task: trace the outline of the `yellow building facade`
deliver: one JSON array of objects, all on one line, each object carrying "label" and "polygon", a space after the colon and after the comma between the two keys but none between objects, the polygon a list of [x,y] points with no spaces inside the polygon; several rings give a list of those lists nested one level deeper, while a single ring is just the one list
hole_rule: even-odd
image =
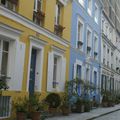
[{"label": "yellow building facade", "polygon": [[49,92],[63,92],[64,90],[65,81],[68,80],[69,74],[69,64],[70,42],[71,21],[71,17],[72,9],[71,2],[67,0],[0,0],[0,76],[6,76],[10,78],[6,80],[9,87],[9,89],[5,91],[2,91],[2,96],[8,96],[0,99],[0,103],[7,101],[8,103],[8,107],[10,111],[5,113],[7,115],[1,114],[0,118],[9,118],[11,109],[10,105],[13,100],[19,97],[35,92],[40,92],[43,97]]}]

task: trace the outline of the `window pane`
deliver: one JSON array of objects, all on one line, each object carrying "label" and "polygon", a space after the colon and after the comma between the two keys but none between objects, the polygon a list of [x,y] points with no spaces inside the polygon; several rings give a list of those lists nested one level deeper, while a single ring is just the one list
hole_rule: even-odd
[{"label": "window pane", "polygon": [[3,41],[3,51],[8,51],[9,45],[10,44],[6,41]]},{"label": "window pane", "polygon": [[53,88],[56,88],[56,84],[57,74],[57,57],[54,57],[54,63],[53,76]]},{"label": "window pane", "polygon": [[4,6],[6,2],[6,0],[1,0],[1,2]]},{"label": "window pane", "polygon": [[6,75],[7,75],[7,67],[8,57],[8,53],[4,52],[2,54],[2,59],[1,70],[1,74]]}]

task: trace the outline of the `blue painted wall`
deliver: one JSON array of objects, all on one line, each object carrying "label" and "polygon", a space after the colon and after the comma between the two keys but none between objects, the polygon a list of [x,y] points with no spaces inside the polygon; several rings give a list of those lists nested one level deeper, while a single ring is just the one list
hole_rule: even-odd
[{"label": "blue painted wall", "polygon": [[[71,80],[73,79],[74,69],[74,64],[76,61],[76,59],[80,60],[83,64],[83,66],[84,68],[87,63],[86,62],[86,49],[87,51],[86,46],[86,38],[87,26],[89,26],[91,28],[92,32],[92,48],[91,55],[92,53],[91,58],[95,57],[94,56],[93,46],[94,34],[95,32],[98,36],[98,43],[99,41],[98,50],[98,61],[96,61],[93,59],[89,61],[90,63],[90,80],[91,82],[93,78],[92,73],[93,72],[92,69],[93,67],[98,69],[98,73],[97,80],[99,84],[100,80],[100,64],[101,58],[100,56],[101,52],[100,54],[101,48],[101,6],[102,8],[100,1],[98,0],[93,0],[92,3],[92,16],[89,15],[87,11],[87,0],[85,0],[84,8],[77,0],[73,0],[72,5],[72,20],[71,37],[71,41],[70,58],[70,66],[69,79]],[[80,19],[81,17],[84,23],[84,34],[83,39],[84,37],[83,42],[83,52],[80,52],[80,50],[76,49],[77,35],[77,24],[78,16],[80,16]],[[99,8],[99,18],[98,25],[94,20],[95,3],[96,1]],[[84,77],[86,76],[85,71],[83,71]]]}]

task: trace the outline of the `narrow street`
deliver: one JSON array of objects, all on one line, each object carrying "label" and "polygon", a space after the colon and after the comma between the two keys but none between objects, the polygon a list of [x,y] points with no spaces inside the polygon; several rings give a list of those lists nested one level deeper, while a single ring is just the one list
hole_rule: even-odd
[{"label": "narrow street", "polygon": [[120,110],[115,112],[114,112],[103,116],[92,120],[120,120]]}]

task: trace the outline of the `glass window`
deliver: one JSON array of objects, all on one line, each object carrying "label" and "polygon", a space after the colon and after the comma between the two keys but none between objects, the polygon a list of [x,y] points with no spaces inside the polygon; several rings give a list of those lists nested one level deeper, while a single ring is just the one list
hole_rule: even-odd
[{"label": "glass window", "polygon": [[95,3],[95,14],[94,18],[96,23],[98,23],[98,7]]},{"label": "glass window", "polygon": [[77,70],[76,74],[78,75],[76,75],[78,79],[81,79],[81,65],[77,65]]},{"label": "glass window", "polygon": [[8,53],[9,49],[9,42],[0,40],[0,47],[1,45],[0,50],[0,54],[1,60],[0,58],[0,63],[1,69],[0,67],[1,71],[0,74],[5,75],[7,75],[7,69],[8,59],[8,55],[9,51]]},{"label": "glass window", "polygon": [[88,12],[91,16],[92,12],[92,0],[88,0]]},{"label": "glass window", "polygon": [[78,39],[77,44],[77,48],[82,49],[83,44],[82,40],[83,42],[82,38],[83,40],[83,25],[79,20],[78,22],[78,33],[77,37]]},{"label": "glass window", "polygon": [[84,0],[78,0],[79,3],[83,6],[84,6]]},{"label": "glass window", "polygon": [[53,88],[56,88],[57,76],[57,65],[58,59],[55,55],[54,57],[54,61],[53,74]]}]

